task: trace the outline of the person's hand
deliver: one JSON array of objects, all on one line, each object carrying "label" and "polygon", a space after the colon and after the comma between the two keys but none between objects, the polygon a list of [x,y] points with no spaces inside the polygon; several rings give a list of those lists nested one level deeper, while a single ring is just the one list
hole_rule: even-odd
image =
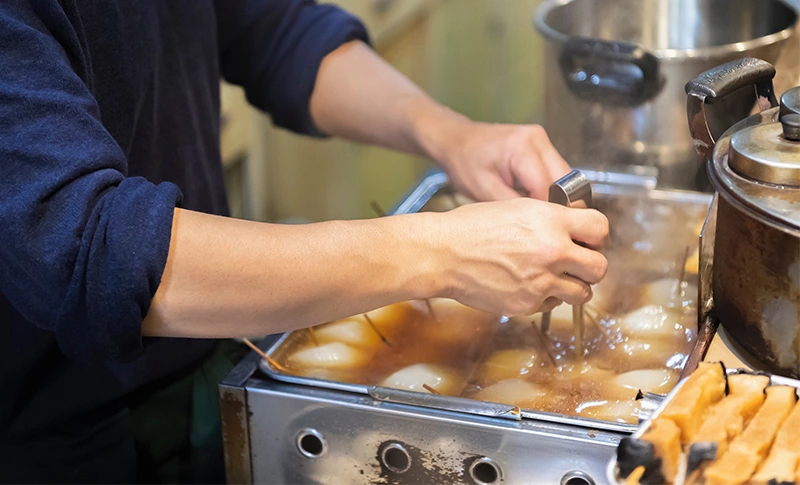
[{"label": "person's hand", "polygon": [[[591,284],[599,282],[606,274],[608,261],[601,253],[593,249],[604,245],[608,234],[608,220],[600,212],[589,209],[573,209],[528,198],[517,198],[509,201],[471,204],[439,215],[436,245],[437,263],[442,270],[445,290],[443,296],[455,299],[468,306],[493,313],[510,316],[525,315],[550,310],[562,302],[574,305],[583,304],[592,298]],[[573,241],[583,242],[587,247],[582,247]]]},{"label": "person's hand", "polygon": [[479,201],[504,200],[520,196],[513,188],[518,184],[529,196],[542,200],[547,200],[549,185],[570,171],[570,167],[551,143],[544,129],[539,125],[510,125],[469,122],[461,124],[458,135],[449,138],[449,147],[439,161],[450,177],[457,190]]}]

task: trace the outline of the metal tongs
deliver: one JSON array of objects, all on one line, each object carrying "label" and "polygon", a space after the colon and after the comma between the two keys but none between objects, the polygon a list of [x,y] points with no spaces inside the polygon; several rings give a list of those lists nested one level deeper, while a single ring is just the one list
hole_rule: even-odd
[{"label": "metal tongs", "polygon": [[[572,170],[570,173],[553,183],[549,190],[549,202],[559,204],[567,207],[571,207],[582,201],[585,208],[590,207],[592,200],[592,191],[590,182],[584,174],[577,170]],[[583,305],[573,306],[573,330],[575,338],[575,347],[577,355],[582,359],[584,352],[584,318]],[[551,312],[546,312],[542,314],[541,329],[542,334],[548,334],[551,318]]]}]

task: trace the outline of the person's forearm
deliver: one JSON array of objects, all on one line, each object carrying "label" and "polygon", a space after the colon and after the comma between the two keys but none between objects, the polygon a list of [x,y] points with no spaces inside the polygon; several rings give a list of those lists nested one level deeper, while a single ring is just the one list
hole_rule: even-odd
[{"label": "person's forearm", "polygon": [[194,337],[204,338],[258,336],[307,326],[367,311],[398,301],[431,297],[441,291],[433,265],[424,255],[432,253],[435,238],[418,238],[420,231],[435,235],[435,221],[428,215],[399,216],[365,221],[332,222],[304,225],[275,225],[218,217],[176,208],[168,261],[159,287],[143,324],[143,334],[149,336]]},{"label": "person's forearm", "polygon": [[431,99],[422,90],[378,56],[374,51],[360,41],[355,41],[344,45],[327,56],[320,67],[310,104],[312,117],[319,128],[328,134],[364,143],[374,144],[442,161],[448,155],[444,152],[451,144],[452,138],[460,136],[461,127],[470,120],[450,110]]}]

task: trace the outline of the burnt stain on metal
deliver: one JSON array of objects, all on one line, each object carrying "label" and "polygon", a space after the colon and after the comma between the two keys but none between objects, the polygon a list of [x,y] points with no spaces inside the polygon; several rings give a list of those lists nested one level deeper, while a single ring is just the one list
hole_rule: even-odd
[{"label": "burnt stain on metal", "polygon": [[244,417],[248,414],[242,390],[222,387],[220,391],[220,407],[222,427],[222,435],[225,453],[225,460],[227,479],[228,483],[249,483],[251,478],[249,437],[246,424],[248,420]]},{"label": "burnt stain on metal", "polygon": [[800,254],[800,241],[791,235],[769,226],[740,210],[725,199],[720,197],[718,209],[714,261],[724,261],[726,264],[715,265],[713,283],[714,311],[735,341],[743,347],[758,361],[769,365],[773,371],[792,377],[800,377],[800,357],[791,362],[781,351],[782,338],[794,338],[792,347],[796,349],[798,334],[784,336],[765,325],[765,314],[769,304],[782,298],[796,302],[800,298],[800,294],[788,271],[788,267],[798,261],[796,254]]},{"label": "burnt stain on metal", "polygon": [[[479,454],[459,453],[462,457],[464,466],[451,469],[446,469],[436,464],[438,462],[453,461],[452,453],[438,453],[425,451],[403,442],[396,440],[389,440],[381,443],[376,454],[376,460],[377,464],[373,463],[375,467],[380,469],[379,479],[371,483],[378,485],[393,485],[439,483],[468,484],[474,483],[467,478],[466,472],[471,463],[481,458]],[[410,465],[407,471],[400,473],[390,470],[381,459],[382,451],[393,444],[400,445],[407,451],[410,458]]]}]

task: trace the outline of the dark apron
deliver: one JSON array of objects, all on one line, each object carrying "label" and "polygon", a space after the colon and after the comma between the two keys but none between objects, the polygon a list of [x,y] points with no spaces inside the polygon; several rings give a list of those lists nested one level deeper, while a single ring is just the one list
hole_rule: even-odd
[{"label": "dark apron", "polygon": [[221,342],[199,366],[188,374],[144,396],[137,396],[136,402],[112,416],[99,420],[91,426],[74,429],[67,423],[40,439],[1,450],[0,483],[197,483],[212,484],[225,482],[217,385],[246,353],[246,347],[230,340]]}]

